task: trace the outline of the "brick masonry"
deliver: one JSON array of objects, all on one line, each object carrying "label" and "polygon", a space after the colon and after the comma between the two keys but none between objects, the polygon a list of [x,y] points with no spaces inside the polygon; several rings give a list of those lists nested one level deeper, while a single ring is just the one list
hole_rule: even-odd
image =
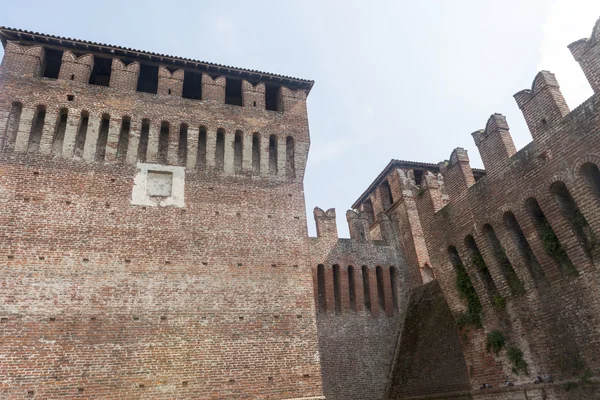
[{"label": "brick masonry", "polygon": [[[182,69],[172,73],[161,66],[157,94],[136,92],[139,63],[114,60],[109,86],[87,84],[98,52],[76,57],[65,50],[58,79],[43,78],[46,48],[27,38],[8,41],[0,73],[0,121],[3,143],[0,159],[0,236],[0,335],[0,397],[4,399],[36,398],[261,399],[323,399],[302,180],[309,144],[305,99],[309,89],[280,87],[280,111],[224,104],[224,96],[213,95],[225,86],[204,89],[205,100],[181,98]],[[154,174],[158,177],[154,185],[150,182],[137,194],[137,185]]]},{"label": "brick masonry", "polygon": [[[389,399],[446,398],[598,398],[598,388],[592,384],[576,393],[567,393],[562,386],[530,386],[536,376],[552,376],[556,382],[597,382],[599,370],[600,309],[597,236],[600,232],[598,206],[600,201],[599,140],[600,122],[598,77],[600,73],[600,19],[590,36],[568,46],[588,77],[595,94],[574,110],[569,110],[553,73],[542,71],[536,76],[531,88],[517,93],[515,99],[524,116],[533,138],[531,143],[517,152],[511,138],[508,123],[502,115],[493,113],[484,129],[472,134],[485,166],[485,171],[471,169],[467,152],[460,148],[455,149],[448,160],[436,165],[393,160],[352,207],[369,213],[374,220],[370,227],[371,236],[379,235],[381,225],[393,220],[399,234],[396,238],[413,268],[419,267],[423,282],[435,277],[452,314],[461,323],[434,337],[426,330],[416,337],[427,344],[409,345],[416,333],[406,331],[413,315],[427,306],[423,302],[409,305],[388,389]],[[469,314],[467,296],[457,287],[457,269],[465,268],[482,310]],[[432,365],[420,359],[408,362],[413,355],[411,350],[423,346],[441,350],[429,358],[438,368],[435,374],[428,373]],[[500,331],[505,339],[505,347],[496,355],[486,350],[487,337],[494,331]],[[462,354],[443,352],[439,337],[448,337],[444,342],[447,346],[453,336],[448,330],[457,330]],[[515,363],[509,356],[508,348],[519,349],[527,370],[514,371]],[[418,318],[417,331],[443,308],[441,303]],[[477,390],[484,382],[495,387],[491,392]],[[458,387],[464,385],[463,376],[471,385],[461,392]],[[516,385],[510,389],[502,387],[507,379]],[[444,364],[459,370],[449,375]],[[471,316],[476,314],[482,326]],[[415,288],[419,281],[409,281]]]},{"label": "brick masonry", "polygon": [[[305,100],[312,82],[182,59],[68,40],[4,28],[0,30],[6,52],[0,68],[0,236],[1,349],[0,392],[3,398],[162,398],[352,400],[407,399],[591,399],[598,398],[600,319],[599,279],[600,191],[600,116],[600,20],[589,37],[569,45],[596,94],[576,109],[569,111],[553,73],[541,71],[530,88],[515,95],[534,140],[517,153],[505,117],[493,113],[484,129],[472,134],[486,169],[471,169],[467,152],[457,147],[448,160],[438,164],[392,160],[346,214],[351,239],[338,239],[334,210],[314,209],[318,237],[308,238],[302,181],[310,143]],[[488,334],[501,331],[506,343],[496,356],[486,349]],[[536,375],[553,377],[555,383],[532,384]],[[196,73],[191,99],[189,74]]]}]

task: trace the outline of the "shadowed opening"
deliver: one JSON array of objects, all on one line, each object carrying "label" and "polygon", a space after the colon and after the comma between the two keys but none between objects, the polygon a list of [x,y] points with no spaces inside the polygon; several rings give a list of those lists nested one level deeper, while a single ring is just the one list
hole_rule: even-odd
[{"label": "shadowed opening", "polygon": [[286,139],[286,173],[287,177],[292,179],[296,177],[295,164],[295,143],[293,137],[289,136]]},{"label": "shadowed opening", "polygon": [[109,87],[109,85],[112,68],[112,59],[94,56],[94,62],[92,70],[89,81],[89,85],[90,84]]},{"label": "shadowed opening", "polygon": [[317,268],[317,276],[318,298],[318,310],[323,313],[326,309],[326,299],[325,295],[326,291],[325,286],[325,272],[324,265],[319,264]]},{"label": "shadowed opening", "polygon": [[151,65],[143,63],[140,63],[140,70],[139,74],[137,87],[137,91],[142,92],[156,94],[158,90],[158,66]]},{"label": "shadowed opening", "polygon": [[131,121],[130,117],[126,116],[122,118],[120,134],[119,135],[117,150],[117,154],[116,157],[118,161],[122,162],[126,160],[129,143],[129,137],[131,126]]},{"label": "shadowed opening", "polygon": [[169,145],[170,124],[166,121],[162,121],[160,129],[159,138],[157,157],[157,162],[160,164],[167,164],[168,149]]},{"label": "shadowed opening", "polygon": [[239,175],[242,171],[243,153],[243,133],[239,130],[235,132],[234,143],[234,172]]},{"label": "shadowed opening", "polygon": [[178,164],[181,166],[186,166],[187,160],[188,129],[188,125],[183,122],[180,126],[178,144]]},{"label": "shadowed opening", "polygon": [[143,119],[140,134],[139,144],[138,151],[138,161],[144,163],[146,162],[149,139],[150,121],[147,119]]},{"label": "shadowed opening", "polygon": [[578,241],[585,251],[587,256],[591,259],[591,253],[597,244],[597,240],[587,220],[577,205],[566,186],[563,182],[558,181],[553,183],[550,188],[550,190],[558,205],[561,213],[570,224],[576,235]]},{"label": "shadowed opening", "polygon": [[203,74],[186,70],[184,72],[184,76],[182,92],[182,97],[192,99],[201,100],[202,96],[202,75]]},{"label": "shadowed opening", "polygon": [[490,296],[490,300],[493,300],[493,296],[498,295],[498,291],[494,281],[475,241],[472,235],[467,235],[464,240],[465,246],[469,253],[471,263],[481,280],[487,292]]},{"label": "shadowed opening", "polygon": [[531,248],[515,216],[511,211],[506,211],[503,216],[504,223],[516,246],[534,283],[538,283],[546,280],[545,274],[541,266]]},{"label": "shadowed opening", "polygon": [[334,295],[335,313],[341,314],[342,310],[341,303],[341,295],[340,272],[340,268],[337,264],[333,266],[333,277]]},{"label": "shadowed opening", "polygon": [[252,144],[252,171],[253,175],[259,175],[260,173],[260,159],[261,155],[260,150],[260,136],[256,131],[253,135]]},{"label": "shadowed opening", "polygon": [[108,140],[109,129],[110,123],[110,114],[103,114],[101,119],[100,124],[97,143],[96,150],[96,158],[95,156],[96,161],[101,162],[105,160],[106,147]]},{"label": "shadowed opening", "polygon": [[501,244],[493,228],[490,224],[483,225],[483,232],[486,237],[491,250],[491,254],[495,259],[513,295],[520,295],[524,293],[524,287],[506,254],[505,250]]},{"label": "shadowed opening", "polygon": [[279,106],[280,100],[279,102],[280,94],[280,86],[272,84],[265,84],[265,108],[268,110],[277,111],[281,111]]},{"label": "shadowed opening", "polygon": [[46,110],[45,106],[40,105],[37,106],[35,111],[28,143],[28,152],[32,153],[36,153],[39,149],[41,139],[46,116]]},{"label": "shadowed opening", "polygon": [[217,132],[216,144],[215,153],[215,163],[217,170],[222,171],[224,170],[224,152],[225,132],[223,128],[219,128]]},{"label": "shadowed opening", "polygon": [[89,121],[89,114],[86,110],[81,112],[80,120],[75,140],[75,143],[73,151],[73,156],[79,158],[83,157],[83,154],[86,138]]},{"label": "shadowed opening", "polygon": [[385,310],[385,294],[384,283],[383,270],[381,266],[377,266],[376,269],[376,279],[377,283],[378,299],[380,309]]},{"label": "shadowed opening", "polygon": [[60,50],[49,48],[44,48],[45,55],[44,56],[44,66],[43,77],[49,78],[56,79],[58,78],[62,62],[63,52],[64,51]]},{"label": "shadowed opening", "polygon": [[362,268],[362,277],[363,285],[364,297],[364,301],[365,309],[370,312],[371,310],[371,303],[370,286],[368,268],[367,266],[363,265]]},{"label": "shadowed opening", "polygon": [[562,244],[556,234],[550,223],[541,209],[538,202],[535,198],[530,198],[526,200],[525,205],[528,212],[532,218],[534,226],[541,241],[545,252],[555,261],[561,271],[562,274],[566,276],[574,276],[579,273],[571,261]]},{"label": "shadowed opening", "polygon": [[4,138],[4,146],[8,146],[12,149],[15,143],[21,118],[22,110],[22,104],[19,102],[13,102],[7,123],[6,132]]},{"label": "shadowed opening", "polygon": [[59,113],[58,116],[52,141],[52,153],[56,155],[61,155],[63,146],[66,128],[67,127],[68,109],[62,108]]},{"label": "shadowed opening", "polygon": [[348,284],[349,294],[350,308],[355,311],[357,310],[356,297],[356,289],[355,284],[354,267],[352,266],[348,266],[348,271],[347,269],[348,277]]},{"label": "shadowed opening", "polygon": [[199,131],[198,147],[197,152],[197,157],[196,168],[199,170],[204,170],[206,166],[207,141],[207,130],[205,126],[200,126]]},{"label": "shadowed opening", "polygon": [[226,79],[225,96],[225,103],[232,105],[242,106],[242,80],[227,77]]},{"label": "shadowed opening", "polygon": [[278,162],[278,148],[277,143],[278,139],[275,135],[271,135],[269,139],[269,173],[272,175],[277,175],[278,169],[277,160]]}]

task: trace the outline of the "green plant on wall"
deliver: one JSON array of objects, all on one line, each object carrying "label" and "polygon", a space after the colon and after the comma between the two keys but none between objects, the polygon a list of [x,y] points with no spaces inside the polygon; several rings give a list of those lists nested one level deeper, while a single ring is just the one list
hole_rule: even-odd
[{"label": "green plant on wall", "polygon": [[525,293],[525,289],[523,284],[514,270],[503,247],[499,246],[496,252],[496,256],[499,261],[501,265],[502,270],[508,285],[512,293],[517,296],[521,295]]},{"label": "green plant on wall", "polygon": [[492,300],[494,307],[495,307],[499,309],[505,309],[506,307],[506,299],[502,296],[497,294],[493,296]]},{"label": "green plant on wall", "polygon": [[518,277],[518,276],[512,268],[506,268],[506,277],[507,283],[510,288],[512,293],[517,296],[521,295],[525,293],[525,289],[523,283]]},{"label": "green plant on wall", "polygon": [[487,353],[492,352],[497,356],[504,347],[506,343],[506,340],[502,332],[494,330],[487,335],[486,346]]},{"label": "green plant on wall", "polygon": [[521,373],[527,374],[527,363],[523,357],[523,352],[517,347],[512,346],[507,349],[507,356],[509,360],[513,366],[512,368],[512,372],[518,375]]},{"label": "green plant on wall", "polygon": [[545,252],[557,262],[568,276],[576,276],[578,273],[561,244],[551,226],[547,220],[543,220],[540,224],[540,233],[541,239]]},{"label": "green plant on wall", "polygon": [[457,324],[461,327],[468,325],[473,325],[477,327],[482,327],[481,316],[482,306],[466,270],[462,264],[455,265],[456,275],[456,282],[458,291],[461,298],[467,301],[467,311],[457,318]]},{"label": "green plant on wall", "polygon": [[471,257],[473,265],[479,270],[485,273],[489,273],[487,266],[483,258],[479,252],[474,252]]},{"label": "green plant on wall", "polygon": [[596,235],[590,227],[587,221],[584,216],[578,208],[576,208],[573,217],[573,223],[577,229],[583,234],[585,241],[585,247],[587,252],[590,253],[596,248],[598,244]]}]

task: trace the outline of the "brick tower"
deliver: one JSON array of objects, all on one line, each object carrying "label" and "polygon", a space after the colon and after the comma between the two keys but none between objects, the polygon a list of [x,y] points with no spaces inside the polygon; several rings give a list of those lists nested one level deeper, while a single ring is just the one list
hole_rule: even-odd
[{"label": "brick tower", "polygon": [[323,399],[302,181],[310,142],[305,99],[314,82],[102,44],[0,27],[5,53],[0,70],[0,261],[0,355],[0,398],[72,398]]}]

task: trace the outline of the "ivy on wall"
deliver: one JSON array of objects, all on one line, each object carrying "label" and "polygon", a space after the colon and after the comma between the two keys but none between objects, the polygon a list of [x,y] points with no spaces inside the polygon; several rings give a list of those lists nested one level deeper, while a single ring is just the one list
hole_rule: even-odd
[{"label": "ivy on wall", "polygon": [[578,275],[578,272],[572,263],[550,224],[546,219],[540,222],[540,233],[541,239],[545,252],[559,264],[567,276],[574,276]]},{"label": "ivy on wall", "polygon": [[467,309],[457,320],[458,326],[462,328],[467,325],[473,325],[479,329],[482,325],[481,316],[482,306],[476,292],[464,266],[460,263],[455,265],[457,288],[460,298],[466,300],[467,304]]}]

